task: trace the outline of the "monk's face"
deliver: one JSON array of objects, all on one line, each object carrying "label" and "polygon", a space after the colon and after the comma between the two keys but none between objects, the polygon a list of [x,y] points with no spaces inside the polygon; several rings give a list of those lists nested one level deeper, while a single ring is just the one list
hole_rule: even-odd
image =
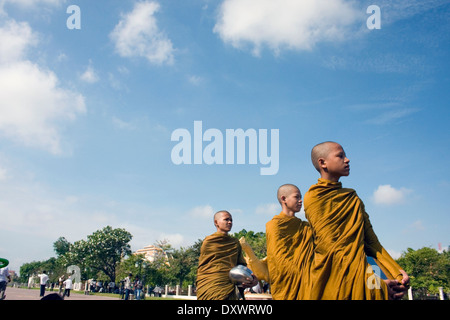
[{"label": "monk's face", "polygon": [[298,212],[301,210],[302,204],[302,196],[300,190],[296,188],[292,188],[292,191],[285,197],[285,201],[286,207],[290,210],[294,212]]},{"label": "monk's face", "polygon": [[349,164],[350,160],[347,158],[344,150],[341,145],[337,144],[338,143],[334,143],[329,146],[329,151],[325,159],[326,171],[327,169],[328,174],[334,176],[338,178],[342,176],[348,176],[350,172],[350,168]]},{"label": "monk's face", "polygon": [[217,228],[217,231],[223,233],[227,234],[230,230],[231,232],[232,224],[232,216],[227,212],[220,212],[215,220],[215,224]]}]

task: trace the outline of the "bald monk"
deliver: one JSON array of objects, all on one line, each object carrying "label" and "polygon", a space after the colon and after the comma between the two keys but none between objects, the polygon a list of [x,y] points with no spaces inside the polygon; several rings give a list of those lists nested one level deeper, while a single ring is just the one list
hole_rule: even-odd
[{"label": "bald monk", "polygon": [[[239,296],[236,292],[235,284],[230,281],[229,276],[229,271],[234,267],[238,265],[246,265],[238,239],[232,237],[228,234],[231,230],[232,226],[232,215],[227,211],[218,211],[214,216],[214,224],[217,230],[215,233],[206,237],[203,241],[200,254],[196,285],[197,287],[197,300],[238,300]],[[259,282],[253,274],[253,280],[243,284],[243,288],[255,286]]]},{"label": "bald monk", "polygon": [[[405,271],[398,265],[382,246],[374,232],[363,203],[353,189],[343,188],[339,179],[344,176],[348,176],[350,171],[349,160],[340,144],[333,142],[325,142],[315,146],[312,150],[311,157],[313,164],[321,176],[316,184],[311,186],[304,198],[305,214],[312,227],[314,235],[315,253],[314,263],[311,273],[313,285],[311,293],[311,299],[356,299],[377,300],[396,299],[402,297],[409,283],[409,278]],[[389,275],[391,280],[380,281],[374,274],[366,259],[366,255],[374,257],[382,270]]]},{"label": "bald monk", "polygon": [[274,300],[297,300],[308,299],[310,291],[310,279],[309,275],[313,256],[313,246],[312,231],[308,222],[303,221],[294,215],[302,208],[302,196],[300,191],[297,186],[290,184],[286,184],[279,187],[277,197],[282,209],[281,213],[273,217],[266,225],[267,258],[272,296]]}]

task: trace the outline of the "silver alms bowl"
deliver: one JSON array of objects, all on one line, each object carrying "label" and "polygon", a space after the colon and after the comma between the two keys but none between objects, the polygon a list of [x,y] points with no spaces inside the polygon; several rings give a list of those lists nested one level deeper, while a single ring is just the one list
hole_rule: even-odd
[{"label": "silver alms bowl", "polygon": [[253,279],[252,273],[253,273],[250,269],[242,265],[238,265],[238,266],[232,268],[229,273],[229,277],[232,282],[238,285],[243,284],[241,283],[252,281]]}]

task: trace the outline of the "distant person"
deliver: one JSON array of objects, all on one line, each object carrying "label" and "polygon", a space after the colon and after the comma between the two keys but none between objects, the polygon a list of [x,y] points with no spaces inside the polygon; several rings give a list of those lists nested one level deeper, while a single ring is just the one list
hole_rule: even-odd
[{"label": "distant person", "polygon": [[34,285],[34,277],[32,274],[28,279],[28,289],[32,288]]},{"label": "distant person", "polygon": [[108,289],[109,293],[114,293],[115,289],[115,283],[112,281],[111,281],[108,286]]},{"label": "distant person", "polygon": [[0,269],[0,300],[4,300],[6,296],[6,293],[7,283],[11,281],[11,277],[9,273],[9,269],[7,266]]},{"label": "distant person", "polygon": [[45,269],[42,274],[38,275],[38,276],[40,279],[40,297],[43,297],[45,294],[46,285],[49,279],[48,274],[47,276]]},{"label": "distant person", "polygon": [[[382,246],[374,232],[368,216],[365,210],[364,204],[353,189],[343,188],[339,179],[344,176],[348,176],[350,172],[350,161],[341,145],[335,142],[325,142],[317,145],[311,150],[311,158],[314,166],[321,176],[316,184],[311,186],[304,198],[305,213],[314,233],[314,263],[311,271],[312,283],[311,299],[318,300],[379,300],[396,299],[403,296],[410,279],[405,271],[398,265]],[[380,281],[374,274],[372,269],[368,264],[366,255],[374,257],[382,270],[386,270],[390,275],[391,280]]]},{"label": "distant person", "polygon": [[129,300],[129,298],[132,288],[132,273],[128,273],[130,274],[124,279],[124,283],[125,295],[124,300]]},{"label": "distant person", "polygon": [[119,289],[120,299],[124,300],[122,299],[124,299],[125,291],[125,287],[124,282],[126,281],[123,279],[124,280],[120,280],[120,284]]},{"label": "distant person", "polygon": [[142,293],[143,286],[141,280],[140,282],[139,276],[136,275],[134,283],[135,297],[136,300],[140,300]]},{"label": "distant person", "polygon": [[59,292],[58,292],[61,296],[63,293],[63,288],[65,279],[65,275],[63,275],[58,279],[59,287]]},{"label": "distant person", "polygon": [[64,282],[64,286],[65,288],[64,293],[62,297],[64,298],[67,297],[65,296],[70,297],[70,290],[73,289],[73,283],[70,275]]},{"label": "distant person", "polygon": [[[238,265],[247,265],[242,254],[242,249],[238,239],[232,237],[228,234],[231,230],[232,226],[232,215],[227,211],[218,211],[214,216],[214,224],[216,228],[216,232],[208,236],[203,241],[199,261],[196,286],[197,288],[197,300],[238,300],[239,296],[236,292],[236,286],[229,278],[229,271],[234,267]],[[257,278],[253,275],[253,280],[243,284],[243,287],[251,287],[257,284]]]}]

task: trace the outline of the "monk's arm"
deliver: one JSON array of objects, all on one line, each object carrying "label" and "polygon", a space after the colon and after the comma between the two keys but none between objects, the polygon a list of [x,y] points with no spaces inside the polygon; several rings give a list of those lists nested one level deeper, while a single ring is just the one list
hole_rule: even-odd
[{"label": "monk's arm", "polygon": [[237,265],[242,265],[247,266],[247,264],[244,257],[242,252],[242,248],[240,244],[239,243],[238,250],[238,256]]},{"label": "monk's arm", "polygon": [[379,262],[380,266],[389,278],[393,279],[402,280],[403,276],[402,269],[398,264],[389,254],[383,247],[380,243],[376,235],[370,222],[368,214],[364,211],[364,225],[365,233],[364,246],[366,254],[374,258]]},{"label": "monk's arm", "polygon": [[276,269],[281,272],[287,274],[292,274],[298,272],[299,266],[292,262],[293,258],[293,248],[291,248],[289,244],[286,243],[286,239],[279,234],[276,230],[270,230],[266,229],[266,235],[267,251],[268,263],[272,263],[270,269]]}]

